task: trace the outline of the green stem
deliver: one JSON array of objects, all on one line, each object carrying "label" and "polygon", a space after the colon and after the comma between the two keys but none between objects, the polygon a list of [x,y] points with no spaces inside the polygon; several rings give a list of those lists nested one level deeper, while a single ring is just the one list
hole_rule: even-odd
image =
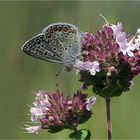
[{"label": "green stem", "polygon": [[107,120],[107,124],[108,136],[108,140],[112,140],[112,130],[111,121],[110,108],[110,97],[106,97],[106,108]]}]

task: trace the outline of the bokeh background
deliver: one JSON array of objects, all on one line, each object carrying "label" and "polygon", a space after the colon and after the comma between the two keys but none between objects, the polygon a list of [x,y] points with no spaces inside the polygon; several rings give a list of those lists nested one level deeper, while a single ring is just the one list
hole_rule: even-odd
[{"label": "bokeh background", "polygon": [[[104,1],[71,1],[45,1],[7,2],[0,2],[0,3],[0,139],[39,139],[43,138],[48,139],[67,139],[71,131],[69,130],[65,130],[59,133],[51,134],[45,131],[41,131],[38,136],[30,134],[24,133],[23,127],[25,123],[30,121],[29,110],[29,106],[33,102],[34,96],[34,92],[40,89],[46,89],[53,92],[56,88],[56,83],[59,82],[59,86],[62,92],[66,95],[70,95],[79,88],[80,84],[78,81],[78,76],[75,75],[75,72],[63,72],[57,79],[55,75],[62,67],[61,65],[45,62],[28,56],[21,51],[21,47],[26,40],[39,33],[50,23],[59,22],[68,22],[79,26],[82,31],[88,31],[94,33],[97,29],[101,29],[102,25],[104,24],[104,20],[99,15],[101,12],[111,23],[117,23],[118,21],[122,21],[124,26],[124,30],[133,35],[139,26],[140,28],[140,2],[138,1],[130,2]],[[113,139],[140,139],[140,76],[137,76],[134,80],[134,85],[130,92],[125,93],[121,96],[112,98],[111,103],[112,126],[113,130]],[[105,103],[103,98],[98,97],[96,104],[93,108],[94,112],[94,116],[86,123],[78,127],[80,128],[86,128],[92,131],[91,139],[103,139],[107,138],[106,124]],[[93,94],[90,89],[86,91],[90,96]]]}]

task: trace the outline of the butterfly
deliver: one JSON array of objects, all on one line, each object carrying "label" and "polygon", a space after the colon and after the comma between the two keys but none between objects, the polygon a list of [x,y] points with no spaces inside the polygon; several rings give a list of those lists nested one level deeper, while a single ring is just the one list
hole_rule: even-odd
[{"label": "butterfly", "polygon": [[81,53],[82,40],[81,42],[83,35],[83,33],[79,31],[78,27],[72,24],[66,23],[56,23],[48,25],[40,34],[39,34],[26,41],[22,47],[22,51],[27,54],[33,57],[47,61],[57,63],[63,64],[66,71],[71,71],[74,67],[75,62],[78,56],[79,57]]}]

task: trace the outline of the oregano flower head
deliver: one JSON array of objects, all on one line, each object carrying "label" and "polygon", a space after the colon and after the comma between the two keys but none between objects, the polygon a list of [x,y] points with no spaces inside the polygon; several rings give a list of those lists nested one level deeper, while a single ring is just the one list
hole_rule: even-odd
[{"label": "oregano flower head", "polygon": [[93,86],[93,91],[97,94],[103,97],[108,97],[117,96],[121,95],[123,91],[125,91],[129,90],[130,86],[131,86],[133,77],[137,75],[140,71],[140,29],[137,30],[136,35],[130,37],[123,31],[123,27],[121,22],[119,22],[115,25],[116,24],[109,24],[107,21],[105,25],[104,25],[102,30],[97,30],[96,34],[91,34],[87,32],[84,33],[84,36],[82,41],[82,45],[81,56],[76,62],[75,66],[77,69],[77,73],[81,74],[80,75],[80,81],[85,83],[83,85],[84,89],[91,85]]},{"label": "oregano flower head", "polygon": [[96,96],[95,98],[94,96],[87,99],[86,100],[87,94],[83,94],[82,91],[78,90],[72,97],[68,96],[66,97],[61,93],[58,90],[53,93],[48,92],[43,90],[36,92],[36,95],[35,100],[33,104],[33,105],[30,110],[31,116],[31,121],[35,123],[33,124],[40,124],[38,125],[31,126],[27,124],[25,129],[26,129],[28,133],[39,133],[37,132],[41,129],[45,129],[49,131],[50,132],[57,132],[62,130],[65,128],[76,130],[77,126],[82,123],[86,121],[91,117],[92,113],[91,108],[94,104],[96,100]]}]

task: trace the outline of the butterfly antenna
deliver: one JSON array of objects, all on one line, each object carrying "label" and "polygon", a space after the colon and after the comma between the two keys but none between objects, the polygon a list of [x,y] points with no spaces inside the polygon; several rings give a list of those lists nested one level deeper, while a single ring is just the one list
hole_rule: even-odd
[{"label": "butterfly antenna", "polygon": [[107,26],[108,24],[109,26],[109,23],[105,17],[100,13],[99,16],[101,16],[105,21]]}]

